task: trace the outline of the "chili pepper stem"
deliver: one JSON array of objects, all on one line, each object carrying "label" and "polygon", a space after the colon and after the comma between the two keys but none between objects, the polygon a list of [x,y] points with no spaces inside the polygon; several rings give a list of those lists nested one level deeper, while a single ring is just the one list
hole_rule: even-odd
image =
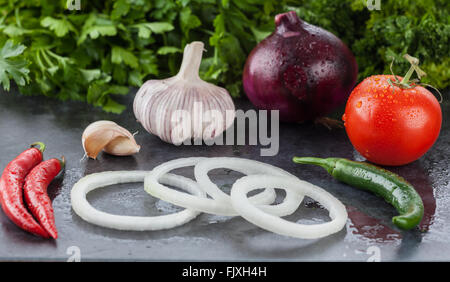
[{"label": "chili pepper stem", "polygon": [[66,161],[65,157],[63,156],[61,156],[61,160],[59,160],[61,166],[61,170],[64,170],[65,169]]},{"label": "chili pepper stem", "polygon": [[66,164],[66,160],[64,156],[61,156],[61,159],[58,159],[60,166],[61,166],[60,171],[57,175],[56,178],[62,178],[62,177],[65,173]]},{"label": "chili pepper stem", "polygon": [[307,157],[294,157],[292,162],[303,164],[310,164],[320,166],[327,170],[328,171],[331,175],[335,167],[337,160],[336,158],[329,158],[323,159],[325,158]]},{"label": "chili pepper stem", "polygon": [[30,145],[30,147],[40,146],[39,147],[39,151],[41,151],[41,153],[44,153],[46,146],[43,142],[35,142]]}]

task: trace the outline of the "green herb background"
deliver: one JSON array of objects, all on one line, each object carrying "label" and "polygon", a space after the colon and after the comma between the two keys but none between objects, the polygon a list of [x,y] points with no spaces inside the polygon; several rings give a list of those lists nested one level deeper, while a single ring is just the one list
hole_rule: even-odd
[{"label": "green herb background", "polygon": [[67,10],[67,0],[0,0],[0,83],[6,91],[10,89],[10,80],[14,80],[23,95],[43,95],[64,100],[79,100],[100,107],[109,112],[119,113],[125,109],[113,96],[129,94],[129,86],[139,87],[147,79],[164,78],[174,75],[178,70],[184,45],[196,39],[205,42],[207,51],[204,55],[201,67],[201,78],[227,88],[233,97],[243,96],[241,76],[246,57],[256,44],[272,32],[274,28],[274,16],[278,13],[294,10],[304,20],[333,32],[347,44],[356,56],[359,67],[359,79],[375,74],[388,73],[392,57],[396,57],[395,72],[401,76],[407,71],[408,65],[401,57],[406,52],[421,59],[421,66],[428,74],[424,81],[442,89],[450,85],[449,39],[450,35],[450,0],[430,0],[381,0],[381,10],[368,11],[364,0],[317,0],[313,1],[237,0],[81,0],[81,10]]}]

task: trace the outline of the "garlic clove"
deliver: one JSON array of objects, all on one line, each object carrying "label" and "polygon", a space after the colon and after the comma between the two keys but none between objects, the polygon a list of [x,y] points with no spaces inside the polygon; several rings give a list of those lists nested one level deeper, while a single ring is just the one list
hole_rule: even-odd
[{"label": "garlic clove", "polygon": [[83,137],[86,136],[90,135],[92,132],[97,131],[99,127],[108,126],[113,126],[117,125],[116,123],[108,120],[99,120],[88,125],[85,129],[83,133]]},{"label": "garlic clove", "polygon": [[134,154],[139,152],[140,148],[140,146],[135,142],[134,138],[131,139],[127,137],[121,136],[119,136],[109,142],[103,149],[103,151],[109,154],[120,156],[125,156]]},{"label": "garlic clove", "polygon": [[113,138],[114,132],[110,131],[105,131],[101,130],[97,131],[94,131],[84,139],[84,150],[87,156],[91,158],[96,159],[97,156],[103,149],[111,140]]},{"label": "garlic clove", "polygon": [[116,123],[109,121],[105,120],[101,120],[92,123],[85,129],[82,135],[82,145],[86,155],[91,158],[95,159],[98,154],[103,148],[113,137],[112,134],[114,133],[111,131],[107,131],[108,128],[115,127]]},{"label": "garlic clove", "polygon": [[102,150],[110,154],[120,156],[132,155],[140,151],[140,147],[136,142],[133,135],[126,129],[111,121],[101,120],[103,121],[98,121],[91,124],[84,130],[82,137],[82,144],[86,155],[91,158],[95,159]]}]

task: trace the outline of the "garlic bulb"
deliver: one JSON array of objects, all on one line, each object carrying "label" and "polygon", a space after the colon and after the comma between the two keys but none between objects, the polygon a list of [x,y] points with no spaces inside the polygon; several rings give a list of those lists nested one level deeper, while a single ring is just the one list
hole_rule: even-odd
[{"label": "garlic bulb", "polygon": [[175,144],[180,144],[186,140],[212,140],[232,125],[235,115],[235,108],[232,100],[227,90],[202,80],[199,76],[199,69],[205,44],[201,42],[193,42],[185,46],[181,67],[177,75],[163,80],[150,80],[144,83],[136,94],[133,107],[135,116],[145,129],[152,134],[156,135],[164,141]]},{"label": "garlic bulb", "polygon": [[111,121],[101,120],[90,124],[84,131],[82,135],[82,144],[86,155],[91,158],[95,159],[100,151],[104,151],[109,154],[120,156],[132,155],[140,151],[140,146],[135,142],[134,135],[124,128]]}]

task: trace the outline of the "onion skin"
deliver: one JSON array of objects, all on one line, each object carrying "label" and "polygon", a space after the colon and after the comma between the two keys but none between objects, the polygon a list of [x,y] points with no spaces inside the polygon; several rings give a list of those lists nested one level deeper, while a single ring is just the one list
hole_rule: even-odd
[{"label": "onion skin", "polygon": [[300,20],[294,11],[275,16],[276,28],[274,32],[258,44],[252,51],[247,59],[243,74],[243,87],[248,98],[258,109],[269,110],[279,110],[280,120],[290,122],[302,122],[327,115],[346,101],[356,82],[358,68],[355,58],[347,46],[338,38],[330,32]]}]

